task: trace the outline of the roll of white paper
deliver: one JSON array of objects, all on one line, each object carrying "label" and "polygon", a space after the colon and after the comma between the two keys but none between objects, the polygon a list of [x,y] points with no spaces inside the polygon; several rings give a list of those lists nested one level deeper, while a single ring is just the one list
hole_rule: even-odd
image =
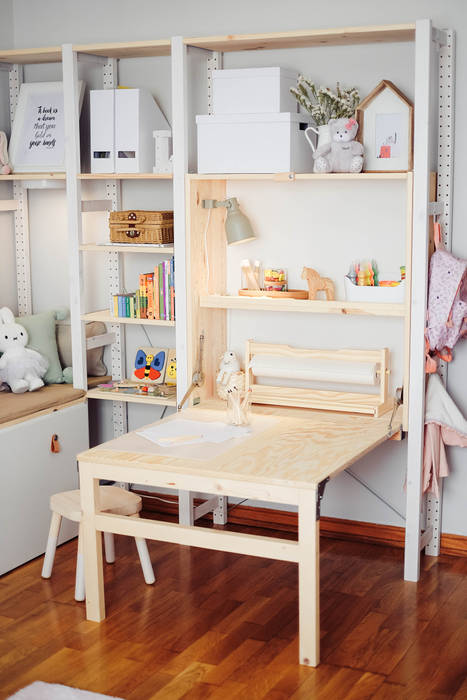
[{"label": "roll of white paper", "polygon": [[292,359],[280,356],[255,354],[250,363],[250,367],[254,376],[314,381],[335,383],[358,384],[375,386],[376,382],[376,364],[368,362],[347,362],[335,360],[317,359]]}]

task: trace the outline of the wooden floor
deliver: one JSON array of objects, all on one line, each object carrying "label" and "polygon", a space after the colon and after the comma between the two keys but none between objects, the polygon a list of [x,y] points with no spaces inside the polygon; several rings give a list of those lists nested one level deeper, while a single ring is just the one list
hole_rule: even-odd
[{"label": "wooden floor", "polygon": [[100,624],[85,621],[84,605],[73,601],[75,541],[58,549],[53,577],[49,582],[40,579],[41,560],[36,560],[0,579],[0,695],[1,699],[35,680],[56,682],[132,700],[155,698],[202,700],[243,698],[345,700],[385,699],[436,700],[467,698],[467,558],[425,558],[420,585],[402,582],[402,552],[392,548],[322,539],[321,543],[322,663],[318,669],[297,666],[297,574],[296,565],[166,544],[149,543],[157,579],[155,586],[145,586],[132,539],[118,538],[116,564],[106,566],[107,620]]}]

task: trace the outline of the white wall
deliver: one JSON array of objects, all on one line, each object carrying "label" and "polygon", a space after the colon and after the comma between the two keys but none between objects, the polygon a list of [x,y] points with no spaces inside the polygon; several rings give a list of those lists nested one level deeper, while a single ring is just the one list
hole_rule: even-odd
[{"label": "white wall", "polygon": [[[37,5],[25,0],[14,0],[14,42],[17,47],[59,44],[65,42],[119,41],[169,37],[176,34],[188,36],[273,31],[302,28],[401,23],[430,16],[437,27],[453,27],[457,33],[456,123],[463,125],[467,118],[467,5],[464,0],[395,0],[390,3],[359,0],[351,4],[342,1],[292,0],[285,5],[277,0],[238,0],[233,7],[231,0],[194,3],[187,0],[174,0],[170,3],[151,0],[141,0],[136,4],[121,0],[80,1],[46,0]],[[347,84],[357,83],[364,95],[382,77],[393,79],[409,96],[413,96],[413,54],[409,45],[344,48],[337,47],[303,51],[241,53],[225,57],[227,65],[281,65],[295,67],[322,82],[331,83],[338,79]],[[404,491],[405,445],[391,442],[383,446],[356,465],[355,470],[400,509],[404,509]],[[402,521],[343,474],[329,489],[324,508],[326,514],[399,525]],[[449,455],[452,471],[445,488],[443,531],[466,534],[465,497],[467,490],[467,454],[459,448],[452,448]],[[455,176],[453,250],[457,255],[467,257],[467,238],[464,227],[467,216],[467,199],[464,194],[467,171],[467,161],[457,156]],[[143,62],[127,62],[121,64],[122,83],[162,85],[162,93],[166,98],[167,76],[165,68],[157,71]],[[456,347],[455,361],[449,371],[449,391],[466,414],[467,410],[466,382],[467,368],[467,342]],[[34,284],[43,295],[41,304],[51,304],[47,284],[42,284],[40,261],[45,253],[43,245],[32,256],[37,270]],[[41,223],[36,224],[44,235],[48,229],[46,222],[50,212],[47,203],[32,202]],[[50,198],[57,197],[55,228],[65,234],[65,221],[58,193],[51,193]],[[467,130],[457,128],[456,133],[456,154],[467,152]],[[62,242],[54,260],[66,267]],[[0,276],[5,268],[2,246]],[[5,227],[0,219],[0,235],[5,237]],[[140,196],[147,200],[149,190],[142,190]],[[147,415],[138,414],[135,420],[144,421]]]}]

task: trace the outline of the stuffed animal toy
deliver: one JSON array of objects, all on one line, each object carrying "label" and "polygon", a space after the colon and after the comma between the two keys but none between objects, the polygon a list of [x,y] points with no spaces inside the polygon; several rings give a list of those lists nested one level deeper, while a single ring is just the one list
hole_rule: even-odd
[{"label": "stuffed animal toy", "polygon": [[228,389],[235,387],[239,390],[244,390],[244,373],[240,368],[239,361],[234,352],[230,351],[226,351],[223,355],[221,359],[218,372],[216,378],[216,386],[218,395],[222,400],[227,400]]},{"label": "stuffed animal toy", "polygon": [[5,307],[0,310],[0,350],[3,354],[0,358],[0,382],[6,382],[14,393],[22,393],[38,389],[44,385],[42,378],[48,369],[48,361],[40,353],[25,347],[28,341],[28,336],[25,328],[15,322],[14,316],[10,309]]},{"label": "stuffed animal toy", "polygon": [[7,145],[7,138],[5,132],[0,131],[0,160],[1,174],[9,174],[12,172],[11,167],[9,161]]},{"label": "stuffed animal toy", "polygon": [[358,130],[358,124],[356,120],[352,118],[342,118],[338,119],[331,119],[329,122],[331,137],[331,142],[323,145],[317,148],[313,155],[314,161],[314,173],[346,172],[353,173],[360,173],[363,167],[363,148],[362,144],[354,140]]}]

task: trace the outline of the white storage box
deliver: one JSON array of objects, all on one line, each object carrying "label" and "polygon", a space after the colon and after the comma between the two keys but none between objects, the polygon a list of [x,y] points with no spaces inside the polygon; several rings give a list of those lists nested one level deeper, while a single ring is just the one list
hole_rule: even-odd
[{"label": "white storage box", "polygon": [[198,140],[198,173],[254,173],[297,172],[312,172],[313,166],[312,152],[305,138],[304,129],[310,125],[303,120],[303,116],[295,113],[283,112],[275,113],[216,115],[200,115],[196,117]]},{"label": "white storage box", "polygon": [[396,287],[362,286],[354,285],[347,276],[344,279],[346,300],[350,301],[371,302],[394,303],[404,303],[405,299],[405,294],[406,284],[404,280]]},{"label": "white storage box", "polygon": [[298,73],[290,71],[277,67],[265,67],[267,68],[214,70],[212,74],[213,114],[231,114],[277,112],[298,112],[298,105],[289,89],[297,84]]}]

